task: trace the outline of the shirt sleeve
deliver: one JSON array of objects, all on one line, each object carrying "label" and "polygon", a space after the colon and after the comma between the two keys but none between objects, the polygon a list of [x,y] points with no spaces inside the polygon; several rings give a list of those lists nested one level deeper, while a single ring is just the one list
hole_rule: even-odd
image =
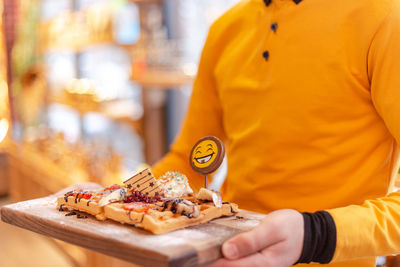
[{"label": "shirt sleeve", "polygon": [[218,57],[217,35],[213,33],[213,26],[212,26],[203,49],[199,65],[198,73],[194,83],[191,98],[186,116],[179,134],[170,148],[170,152],[151,168],[156,177],[160,176],[167,171],[179,171],[188,176],[191,185],[194,190],[204,186],[204,176],[198,174],[191,169],[189,158],[191,150],[196,141],[205,136],[212,135],[217,137],[224,142],[226,140],[222,120],[222,110],[214,76],[214,66]]},{"label": "shirt sleeve", "polygon": [[[361,205],[355,205],[328,210],[334,219],[337,231],[337,247],[332,261],[338,261],[355,258],[383,255],[396,254],[400,251],[400,193],[396,192],[380,198],[366,201]],[[372,102],[387,128],[399,145],[400,139],[400,10],[397,3],[394,8],[378,28],[370,47],[368,58],[368,73],[371,85]]]}]

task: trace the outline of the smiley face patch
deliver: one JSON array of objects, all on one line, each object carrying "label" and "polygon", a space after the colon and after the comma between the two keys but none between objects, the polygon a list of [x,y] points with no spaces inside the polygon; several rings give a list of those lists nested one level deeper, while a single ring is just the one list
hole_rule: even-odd
[{"label": "smiley face patch", "polygon": [[225,153],[223,143],[217,138],[213,136],[202,137],[199,141],[198,140],[192,149],[190,156],[190,163],[192,168],[197,172],[201,174],[208,174],[216,170],[221,164],[223,160],[224,154]]},{"label": "smiley face patch", "polygon": [[215,160],[218,150],[217,145],[214,140],[207,139],[202,141],[196,146],[194,151],[193,152],[193,156],[192,160],[194,165],[198,168],[203,168],[207,167]]}]

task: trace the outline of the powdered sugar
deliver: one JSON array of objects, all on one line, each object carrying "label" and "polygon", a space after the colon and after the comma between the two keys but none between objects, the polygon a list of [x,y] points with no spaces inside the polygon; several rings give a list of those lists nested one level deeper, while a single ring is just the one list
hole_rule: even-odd
[{"label": "powdered sugar", "polygon": [[[98,221],[92,216],[80,219],[75,216],[64,216],[70,212],[62,212],[58,211],[55,197],[44,198],[21,202],[5,206],[5,209],[10,209],[19,213],[13,213],[12,217],[22,214],[32,222],[39,221],[44,233],[48,229],[48,234],[57,233],[61,233],[65,230],[65,235],[72,233],[79,233],[86,242],[106,242],[110,241],[119,246],[127,247],[133,250],[138,249],[164,255],[170,257],[172,255],[179,256],[182,250],[195,249],[200,253],[202,251],[214,251],[227,239],[243,231],[249,230],[257,226],[264,215],[242,211],[236,216],[228,217],[217,219],[207,223],[160,235],[154,235],[144,230],[138,229],[131,225],[118,223],[110,220],[102,221]],[[107,247],[107,244],[103,243],[102,246]]]}]

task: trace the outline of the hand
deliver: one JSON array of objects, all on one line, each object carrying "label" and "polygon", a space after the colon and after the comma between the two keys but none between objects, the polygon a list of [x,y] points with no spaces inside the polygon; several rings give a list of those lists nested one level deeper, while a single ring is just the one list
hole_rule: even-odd
[{"label": "hand", "polygon": [[294,210],[277,210],[269,214],[261,221],[260,225],[250,231],[241,234],[225,242],[222,247],[222,251],[225,258],[208,265],[208,267],[231,266],[252,266],[275,267],[284,267],[293,265],[300,257],[303,248],[304,232],[304,222],[302,214]]}]

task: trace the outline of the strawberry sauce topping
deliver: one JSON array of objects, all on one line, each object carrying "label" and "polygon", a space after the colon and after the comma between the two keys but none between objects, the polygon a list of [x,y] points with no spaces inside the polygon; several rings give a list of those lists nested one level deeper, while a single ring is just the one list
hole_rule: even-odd
[{"label": "strawberry sauce topping", "polygon": [[133,191],[132,194],[125,196],[124,201],[126,203],[137,202],[152,203],[156,203],[156,202],[161,200],[162,199],[158,196],[154,196],[152,197],[137,191]]},{"label": "strawberry sauce topping", "polygon": [[115,184],[112,185],[104,189],[106,190],[103,191],[113,191],[119,189],[121,189],[121,185]]},{"label": "strawberry sauce topping", "polygon": [[127,203],[123,205],[123,209],[126,210],[138,212],[146,212],[150,209],[149,204],[141,202],[130,202],[132,203]]}]

